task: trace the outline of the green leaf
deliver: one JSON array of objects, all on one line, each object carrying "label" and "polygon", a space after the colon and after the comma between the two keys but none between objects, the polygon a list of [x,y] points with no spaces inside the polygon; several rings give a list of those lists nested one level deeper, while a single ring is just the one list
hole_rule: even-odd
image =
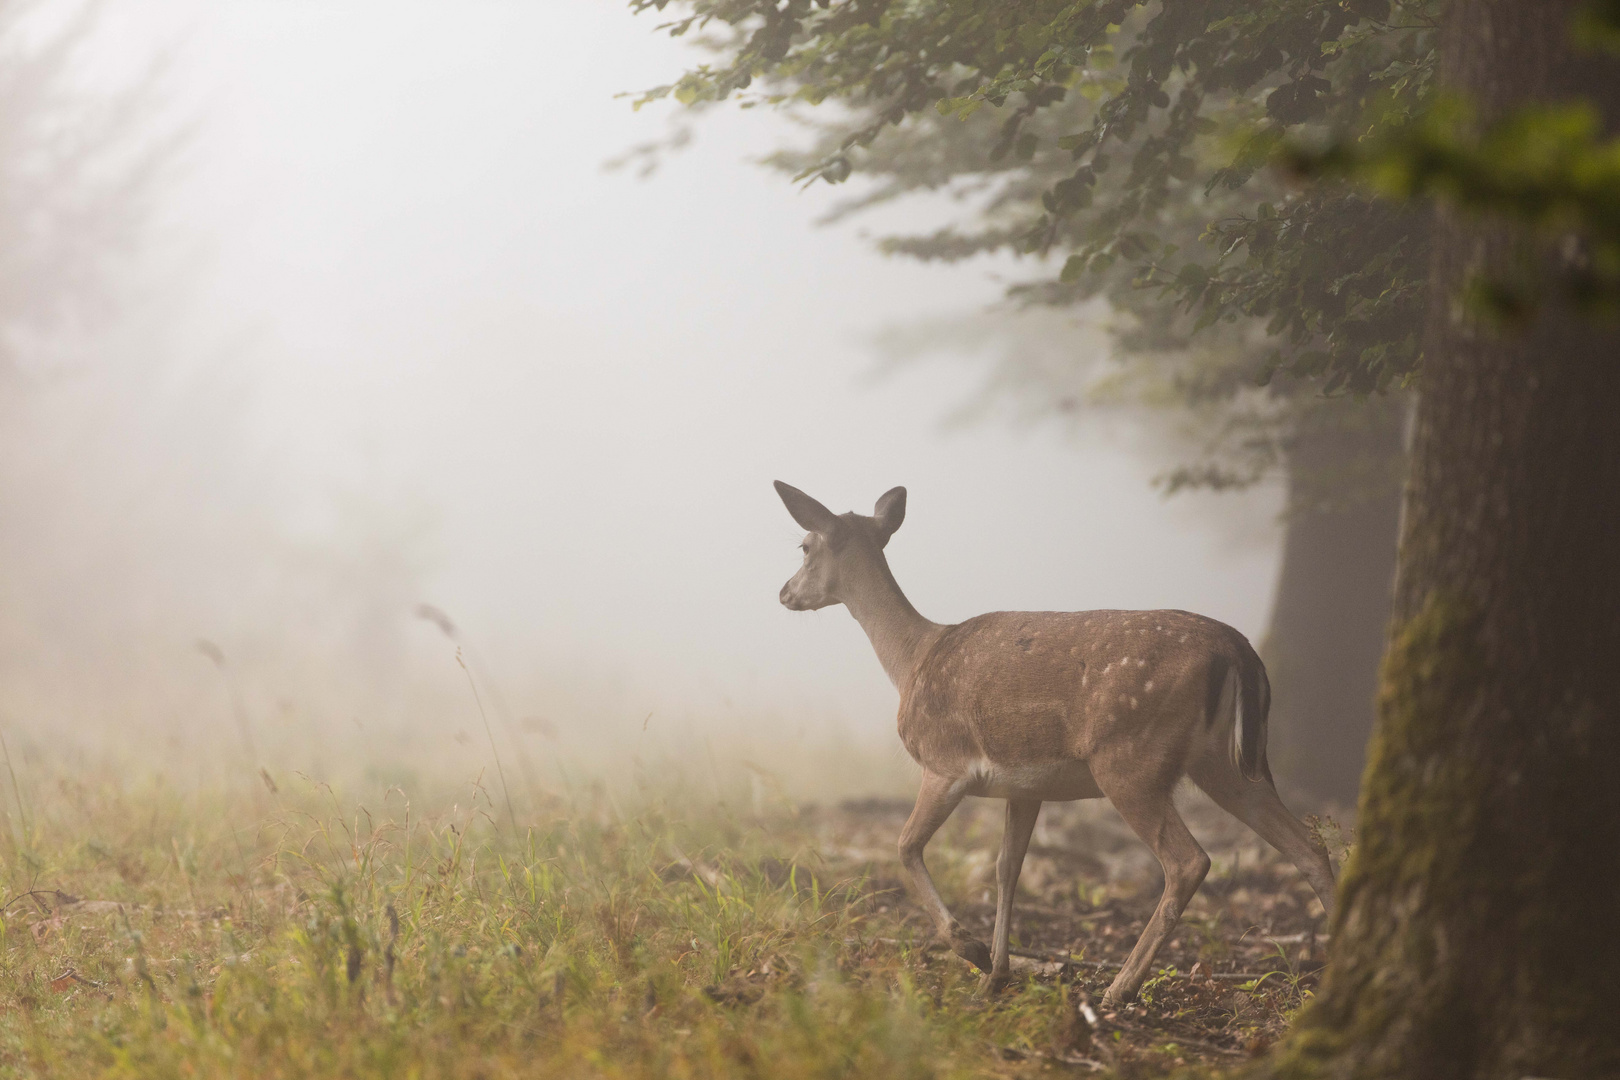
[{"label": "green leaf", "polygon": [[1062,149],[1081,154],[1090,149],[1095,143],[1096,139],[1094,132],[1087,132],[1065,136],[1058,140],[1058,146]]}]

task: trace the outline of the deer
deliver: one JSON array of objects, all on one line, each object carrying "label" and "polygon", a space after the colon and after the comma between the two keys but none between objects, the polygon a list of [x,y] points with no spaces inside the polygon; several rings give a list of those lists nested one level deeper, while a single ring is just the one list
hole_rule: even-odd
[{"label": "deer", "polygon": [[[981,991],[993,995],[1009,984],[1011,915],[1020,873],[1042,803],[1106,798],[1159,861],[1164,881],[1162,896],[1132,951],[1105,993],[1104,1004],[1116,1007],[1132,1001],[1210,868],[1210,858],[1187,828],[1171,797],[1184,776],[1298,867],[1328,914],[1333,908],[1334,875],[1325,848],[1279,798],[1266,755],[1270,687],[1263,663],[1242,633],[1215,619],[1179,610],[997,611],[947,625],[922,617],[902,592],[888,564],[884,548],[905,519],[907,490],[897,486],[879,497],[872,515],[835,514],[806,493],[777,480],[775,489],[804,535],[802,566],[780,589],[780,603],[801,612],[842,604],[865,631],[881,665],[900,696],[897,720],[900,741],[922,771],[917,800],[898,838],[905,885],[951,950],[982,972]],[[924,848],[964,797],[1005,799],[1005,828],[996,865],[997,902],[991,947],[969,934],[951,914],[924,864]]]}]

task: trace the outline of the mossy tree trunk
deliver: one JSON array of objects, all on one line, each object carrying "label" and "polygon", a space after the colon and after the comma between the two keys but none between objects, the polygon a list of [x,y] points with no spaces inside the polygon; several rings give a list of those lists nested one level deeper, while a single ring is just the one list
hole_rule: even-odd
[{"label": "mossy tree trunk", "polygon": [[[1470,275],[1513,267],[1527,242],[1506,229],[1446,219],[1436,245],[1434,301],[1420,394],[1395,595],[1395,631],[1383,668],[1376,731],[1360,805],[1359,847],[1344,875],[1327,979],[1290,1040],[1263,1070],[1279,1076],[1425,1077],[1620,1076],[1620,935],[1613,924],[1620,893],[1620,331],[1548,304],[1522,331],[1501,334],[1461,310],[1455,298]],[[1611,124],[1620,114],[1620,62],[1573,51],[1567,30],[1578,0],[1453,0],[1445,13],[1443,72],[1490,116],[1527,101],[1596,95]]]},{"label": "mossy tree trunk", "polygon": [[1262,652],[1274,687],[1269,755],[1276,778],[1290,800],[1320,806],[1355,806],[1372,727],[1378,672],[1390,616],[1404,455],[1402,443],[1404,403],[1393,400],[1356,402],[1340,399],[1322,403],[1304,417],[1287,450],[1288,492],[1282,560],[1270,623]]}]

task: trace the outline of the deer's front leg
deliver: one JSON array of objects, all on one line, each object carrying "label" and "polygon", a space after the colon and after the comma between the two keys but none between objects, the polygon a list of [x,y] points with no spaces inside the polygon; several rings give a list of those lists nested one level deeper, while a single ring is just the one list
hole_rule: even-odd
[{"label": "deer's front leg", "polygon": [[989,971],[991,959],[989,948],[966,932],[951,915],[939,894],[924,863],[923,853],[927,843],[964,797],[964,784],[925,771],[916,804],[901,833],[899,848],[902,867],[908,887],[933,920],[938,934],[949,942],[953,951],[983,971]]},{"label": "deer's front leg", "polygon": [[1041,806],[1040,800],[1020,800],[1008,799],[1007,803],[1004,834],[997,865],[998,895],[992,953],[992,966],[982,985],[987,992],[999,991],[1007,984],[1010,972],[1009,947],[1011,913],[1021,868]]}]

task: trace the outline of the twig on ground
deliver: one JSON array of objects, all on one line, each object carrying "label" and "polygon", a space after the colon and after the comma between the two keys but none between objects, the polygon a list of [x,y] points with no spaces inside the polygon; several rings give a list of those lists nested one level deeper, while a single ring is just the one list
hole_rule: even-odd
[{"label": "twig on ground", "polygon": [[79,903],[79,899],[59,890],[28,890],[18,894],[0,906],[0,912],[8,911],[13,905],[22,900],[32,898],[48,914],[51,910],[45,907],[40,897],[53,897],[59,906],[67,906]]},{"label": "twig on ground", "polygon": [[[1065,953],[1017,948],[1009,948],[1010,955],[1028,959],[1056,962],[1099,969],[1120,967],[1117,962],[1083,960]],[[1290,972],[1275,970],[1267,972],[1234,972],[1220,973],[1200,972],[1195,975],[1191,973],[1172,972],[1170,976],[1195,982],[1201,980],[1241,982],[1260,979],[1275,975],[1290,976]],[[1298,973],[1300,978],[1317,975],[1321,968]]]},{"label": "twig on ground", "polygon": [[1005,1060],[1036,1060],[1049,1061],[1097,1072],[1105,1071],[1108,1067],[1102,1062],[1076,1054],[1053,1054],[1027,1049],[990,1043],[990,1049]]},{"label": "twig on ground", "polygon": [[1182,1035],[1172,1031],[1150,1028],[1118,1019],[1117,1016],[1113,1019],[1104,1018],[1102,1022],[1129,1031],[1152,1038],[1161,1043],[1172,1043],[1196,1047],[1212,1052],[1230,1056],[1249,1057],[1248,1051],[1221,1046],[1196,1037]]}]

